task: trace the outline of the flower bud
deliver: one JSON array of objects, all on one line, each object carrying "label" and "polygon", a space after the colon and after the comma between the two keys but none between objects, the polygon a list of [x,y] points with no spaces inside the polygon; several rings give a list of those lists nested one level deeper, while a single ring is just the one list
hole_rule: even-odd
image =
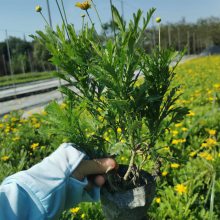
[{"label": "flower bud", "polygon": [[156,20],[157,23],[160,23],[161,22],[161,18],[159,17],[157,17]]},{"label": "flower bud", "polygon": [[37,12],[41,12],[42,11],[42,7],[39,5],[38,4],[35,8],[36,13]]}]

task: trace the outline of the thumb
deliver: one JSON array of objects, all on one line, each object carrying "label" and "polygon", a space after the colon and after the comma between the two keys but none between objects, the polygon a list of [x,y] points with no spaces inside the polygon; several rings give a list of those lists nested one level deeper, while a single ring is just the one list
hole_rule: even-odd
[{"label": "thumb", "polygon": [[86,176],[94,174],[102,174],[106,173],[111,170],[116,168],[117,166],[116,161],[110,158],[102,158],[102,159],[84,160],[81,161],[81,162],[75,170],[74,169],[73,175],[76,179],[81,180]]}]

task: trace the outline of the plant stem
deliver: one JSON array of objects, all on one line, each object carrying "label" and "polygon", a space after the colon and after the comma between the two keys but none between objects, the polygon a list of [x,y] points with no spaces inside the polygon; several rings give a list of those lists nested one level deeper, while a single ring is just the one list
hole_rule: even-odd
[{"label": "plant stem", "polygon": [[67,18],[64,5],[63,2],[63,0],[61,0],[62,7],[65,19],[67,25],[68,25]]},{"label": "plant stem", "polygon": [[112,7],[113,6],[112,1],[113,0],[110,0],[111,9],[112,21],[112,22],[114,34],[115,41],[116,39],[116,34],[115,30],[114,19]]},{"label": "plant stem", "polygon": [[40,13],[41,15],[44,20],[48,26],[50,26],[46,19],[42,13],[41,11]]},{"label": "plant stem", "polygon": [[63,15],[59,5],[58,1],[56,0],[56,2],[59,12],[61,16],[61,18],[63,22],[67,35],[68,39],[70,40],[70,39],[67,28],[65,21],[63,17]]},{"label": "plant stem", "polygon": [[101,26],[104,32],[105,37],[107,37],[105,30],[104,30],[102,22],[97,9],[95,4],[94,4],[93,0],[91,0],[92,3],[98,18]]},{"label": "plant stem", "polygon": [[86,10],[87,15],[92,25],[93,25],[92,19],[91,18],[88,12],[88,10]]},{"label": "plant stem", "polygon": [[130,158],[130,160],[128,169],[123,178],[126,182],[131,172],[131,170],[134,164],[134,160],[136,153],[136,151],[132,150],[131,160]]},{"label": "plant stem", "polygon": [[160,23],[159,26],[159,52],[161,49],[161,36]]}]

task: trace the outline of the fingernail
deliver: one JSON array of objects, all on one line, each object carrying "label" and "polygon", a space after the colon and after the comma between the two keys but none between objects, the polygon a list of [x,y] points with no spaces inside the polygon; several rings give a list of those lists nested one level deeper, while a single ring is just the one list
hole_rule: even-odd
[{"label": "fingernail", "polygon": [[111,166],[109,166],[106,171],[107,174],[111,169],[112,171],[113,167]]}]

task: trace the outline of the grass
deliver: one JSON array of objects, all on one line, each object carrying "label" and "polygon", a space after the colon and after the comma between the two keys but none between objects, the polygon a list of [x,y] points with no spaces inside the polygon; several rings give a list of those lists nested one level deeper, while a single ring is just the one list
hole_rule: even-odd
[{"label": "grass", "polygon": [[0,87],[14,85],[12,84],[17,84],[30,82],[40,80],[49,79],[54,77],[54,72],[52,71],[50,72],[38,72],[17,74],[13,76],[13,78],[10,76],[1,76],[0,79]]}]

